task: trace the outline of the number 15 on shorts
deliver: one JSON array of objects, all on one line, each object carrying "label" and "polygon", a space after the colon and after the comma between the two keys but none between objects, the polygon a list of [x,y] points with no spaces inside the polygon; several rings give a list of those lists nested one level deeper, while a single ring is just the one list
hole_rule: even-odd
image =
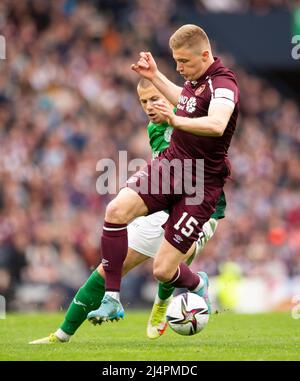
[{"label": "number 15 on shorts", "polygon": [[176,230],[180,230],[183,235],[187,237],[190,237],[193,232],[195,227],[198,225],[198,221],[193,217],[191,216],[187,219],[188,214],[187,212],[183,212],[182,216],[174,226],[174,227]]}]

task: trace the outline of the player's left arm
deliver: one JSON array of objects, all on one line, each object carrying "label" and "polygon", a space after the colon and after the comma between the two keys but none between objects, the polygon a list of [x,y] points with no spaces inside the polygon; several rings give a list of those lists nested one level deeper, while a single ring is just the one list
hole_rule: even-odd
[{"label": "player's left arm", "polygon": [[208,115],[203,117],[195,118],[191,118],[178,116],[174,114],[172,108],[163,102],[156,102],[155,106],[162,114],[166,116],[168,123],[175,128],[197,135],[202,136],[217,137],[222,136],[226,128],[234,109],[234,105],[229,104],[217,103],[212,101],[209,106]]}]

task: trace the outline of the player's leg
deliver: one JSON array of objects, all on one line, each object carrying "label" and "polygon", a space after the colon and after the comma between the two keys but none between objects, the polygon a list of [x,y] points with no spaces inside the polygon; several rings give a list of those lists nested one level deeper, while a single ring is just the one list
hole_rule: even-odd
[{"label": "player's leg", "polygon": [[130,178],[127,183],[129,188],[122,189],[117,198],[107,208],[101,243],[103,260],[105,261],[105,285],[106,291],[99,309],[93,311],[88,314],[88,319],[95,323],[95,319],[99,322],[116,319],[124,316],[124,310],[120,301],[120,270],[125,256],[124,249],[127,244],[127,234],[126,230],[128,222],[135,217],[149,214],[166,209],[168,205],[168,197],[162,194],[151,193],[154,187],[159,190],[159,177],[161,177],[161,168],[159,164],[159,160],[153,160],[149,165]]},{"label": "player's leg", "polygon": [[154,260],[153,269],[153,274],[156,279],[165,284],[175,287],[180,288],[184,287],[192,290],[196,288],[199,282],[199,277],[197,276],[190,270],[185,262],[188,258],[189,250],[185,253],[174,246],[170,244],[168,240],[164,239],[158,252]]},{"label": "player's leg", "polygon": [[[147,327],[147,336],[151,339],[155,339],[161,336],[164,332],[167,326],[166,315],[167,308],[172,298],[173,293],[175,288],[172,284],[168,283],[158,282],[158,291],[156,295],[148,322]],[[185,261],[189,266],[203,249],[207,242],[211,239],[215,232],[218,224],[218,220],[212,218],[203,225],[203,230],[199,236],[199,238],[192,246],[189,250],[186,255]]]},{"label": "player's leg", "polygon": [[104,284],[105,280],[100,274],[97,267],[87,280],[79,289],[69,306],[64,318],[64,321],[56,331],[48,336],[31,342],[28,344],[47,344],[63,342],[68,342],[70,339],[85,320],[88,312],[99,306],[105,290]]},{"label": "player's leg", "polygon": [[[212,218],[203,225],[203,230],[199,236],[199,238],[192,246],[187,253],[184,261],[189,265],[190,265],[203,249],[207,242],[211,239],[215,232],[218,224],[218,220]],[[167,299],[172,295],[175,288],[169,284],[165,283],[159,282],[158,291],[157,295],[161,302]]]},{"label": "player's leg", "polygon": [[165,238],[154,261],[153,272],[155,278],[162,282],[167,283],[177,288],[186,288],[190,291],[195,293],[203,297],[208,305],[209,314],[211,310],[211,307],[208,295],[208,278],[205,272],[201,272],[195,273],[189,269],[188,265],[181,260],[184,255],[188,241],[184,242],[185,246],[182,244],[182,251],[170,244],[169,236],[167,241]]},{"label": "player's leg", "polygon": [[127,225],[130,222],[136,217],[147,214],[148,210],[143,200],[136,192],[129,188],[123,188],[115,199],[109,203],[106,209],[105,218],[103,229],[103,233],[101,238],[102,260],[106,277],[106,281],[105,283],[106,291],[119,291],[120,287],[122,269],[124,260],[126,258],[128,246]]},{"label": "player's leg", "polygon": [[[145,217],[144,216],[136,218],[132,223],[128,225],[128,246],[138,252],[148,257],[154,258],[155,254],[157,251],[163,238],[164,232],[161,226],[167,221],[168,215],[166,212],[160,211],[162,212],[155,213]],[[93,311],[88,317],[94,324],[101,323],[97,318],[98,314],[97,310]]]},{"label": "player's leg", "polygon": [[[87,281],[79,290],[75,296],[67,312],[63,323],[60,328],[56,333],[60,339],[60,330],[72,336],[85,320],[89,312],[95,309],[99,308],[100,304],[105,292],[105,274],[102,263],[100,264]],[[136,251],[128,247],[128,252],[123,265],[122,277],[132,269],[147,259],[147,257]]]},{"label": "player's leg", "polygon": [[[161,226],[166,223],[169,216],[166,212],[162,211],[145,217],[140,217],[134,220],[128,227],[128,246],[141,253],[152,258],[154,258],[162,242],[164,235],[164,230]],[[161,288],[164,288],[164,292],[168,295],[161,300],[157,295],[155,301],[147,326],[147,336],[154,339],[163,333],[167,325],[166,318],[166,309],[172,293],[174,289],[174,287],[165,284],[161,284]],[[188,261],[192,259],[189,259],[195,255],[196,247],[195,242],[184,257]]]},{"label": "player's leg", "polygon": [[[148,320],[147,327],[147,336],[151,339],[155,339],[161,336],[165,331],[167,327],[166,312],[168,306],[172,299],[172,295],[175,289],[176,288],[167,283],[158,282],[158,291],[155,297],[151,312]],[[194,243],[185,256],[185,260],[190,263],[195,253],[196,248],[196,244]]]},{"label": "player's leg", "polygon": [[[93,272],[83,286],[79,289],[69,307],[67,311],[63,322],[58,329],[47,337],[30,342],[30,344],[48,344],[53,343],[68,342],[82,324],[86,319],[88,313],[96,308],[99,308],[102,299],[105,292],[105,275],[102,264],[100,264],[97,269]],[[123,267],[122,276],[123,276],[135,267],[150,258],[146,256],[130,248],[129,247],[128,253],[124,262]]]},{"label": "player's leg", "polygon": [[[175,289],[176,288],[167,283],[159,282],[158,285],[158,290],[157,295],[159,302],[162,302],[166,300],[171,297]],[[194,243],[189,250],[186,255],[183,261],[189,265],[190,265],[195,257],[196,257],[196,253],[197,249],[196,243]]]},{"label": "player's leg", "polygon": [[[200,234],[203,233],[203,226],[214,212],[223,190],[221,181],[219,184],[213,183],[206,184],[202,202],[195,204],[189,203],[186,197],[181,198],[174,206],[165,227],[165,238],[159,252],[154,261],[154,274],[158,280],[178,288],[185,288],[203,297],[206,301],[210,313],[211,307],[208,292],[208,278],[206,273],[202,272],[194,273],[184,262],[180,263],[180,253],[185,254],[194,242],[198,239]],[[209,225],[211,232],[215,230],[216,224],[213,219]]]},{"label": "player's leg", "polygon": [[[218,225],[218,220],[225,218],[226,201],[226,197],[223,191],[217,203],[216,210],[212,215],[210,219],[206,222],[204,224],[197,240],[190,250],[193,254],[188,256],[188,259],[186,259],[186,262],[189,266],[192,262],[199,254],[203,249],[206,244],[213,236],[215,232]],[[163,283],[159,282],[158,292],[157,297],[160,303],[162,303],[169,298],[172,294],[175,288],[167,283]]]},{"label": "player's leg", "polygon": [[105,218],[101,240],[102,261],[105,273],[105,293],[99,308],[92,311],[88,314],[88,320],[94,324],[109,320],[117,320],[124,317],[124,310],[119,298],[121,278],[123,263],[126,257],[128,245],[127,224],[135,218],[147,214],[148,209],[142,198],[133,190],[129,188],[123,188],[118,195],[106,208]]}]

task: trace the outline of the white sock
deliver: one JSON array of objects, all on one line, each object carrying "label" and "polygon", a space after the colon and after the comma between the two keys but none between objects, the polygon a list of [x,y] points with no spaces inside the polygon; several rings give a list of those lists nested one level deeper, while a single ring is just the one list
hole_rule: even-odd
[{"label": "white sock", "polygon": [[195,289],[191,290],[193,292],[198,292],[204,285],[204,281],[200,275],[199,276],[199,283]]},{"label": "white sock", "polygon": [[57,338],[61,341],[69,341],[71,337],[72,336],[66,333],[62,330],[60,328],[54,333]]},{"label": "white sock", "polygon": [[157,295],[159,294],[156,294],[154,303],[159,305],[163,305],[168,304],[168,303],[172,297],[171,295],[170,297],[166,299],[162,299]]},{"label": "white sock", "polygon": [[120,292],[112,291],[108,291],[104,293],[108,295],[120,302]]}]

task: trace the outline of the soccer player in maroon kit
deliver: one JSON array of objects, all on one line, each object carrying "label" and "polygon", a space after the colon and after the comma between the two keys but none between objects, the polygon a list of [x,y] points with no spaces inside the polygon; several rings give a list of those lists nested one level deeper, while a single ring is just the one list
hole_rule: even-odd
[{"label": "soccer player in maroon kit", "polygon": [[[154,261],[153,274],[159,281],[169,283],[176,287],[185,288],[205,298],[210,312],[211,308],[208,296],[208,278],[205,272],[194,273],[183,261],[185,254],[202,231],[202,227],[214,211],[230,171],[227,155],[232,136],[235,130],[239,106],[239,90],[234,74],[221,63],[220,59],[213,56],[207,35],[200,27],[193,25],[184,25],[172,35],[169,42],[178,71],[185,79],[184,88],[179,87],[166,78],[158,69],[150,52],[141,52],[139,61],[130,67],[141,76],[148,79],[177,109],[175,115],[171,106],[162,102],[157,102],[156,107],[167,119],[174,129],[169,148],[145,168],[129,179],[127,185],[107,207],[101,242],[106,291],[99,309],[88,313],[88,319],[95,324],[123,317],[125,313],[119,297],[122,267],[127,251],[127,224],[138,216],[150,214],[160,210],[169,210],[169,218],[165,225],[165,237]],[[187,161],[191,164],[189,172],[193,180],[188,184],[196,184],[199,188],[182,185],[178,193],[178,181],[183,181],[174,167],[167,165],[174,162],[182,164],[181,171]],[[164,185],[166,177],[166,169],[169,169],[170,189],[166,193]],[[204,161],[202,178],[198,172],[198,162]],[[199,199],[199,189],[201,185],[202,194]],[[157,186],[154,192],[153,184]],[[198,181],[201,177],[200,186]]]}]

